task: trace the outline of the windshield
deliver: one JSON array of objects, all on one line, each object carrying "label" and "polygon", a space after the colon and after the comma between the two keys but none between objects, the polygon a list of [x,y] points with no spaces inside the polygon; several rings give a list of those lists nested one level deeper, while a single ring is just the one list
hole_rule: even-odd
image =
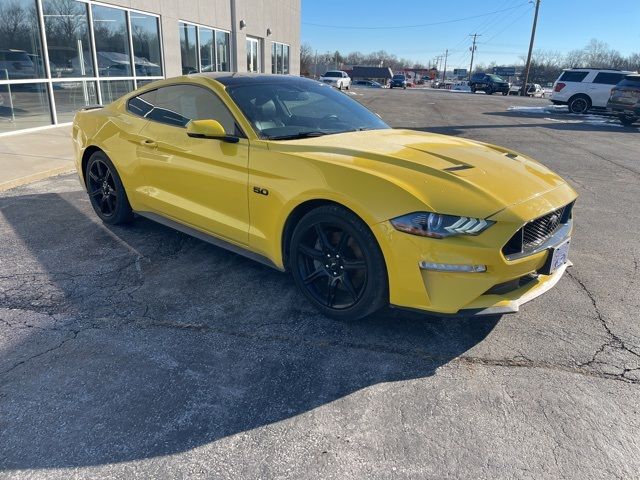
[{"label": "windshield", "polygon": [[395,75],[394,74],[393,79],[400,80],[404,80],[405,78],[405,76],[403,75]]},{"label": "windshield", "polygon": [[487,75],[492,81],[497,82],[504,82],[504,80],[500,77],[496,75],[490,74],[491,75]]},{"label": "windshield", "polygon": [[384,129],[390,128],[379,117],[354,100],[327,85],[313,81],[295,81],[289,82],[276,81],[272,82],[242,84],[226,88],[228,93],[254,127],[259,136],[266,139],[282,140],[341,133],[350,131]]},{"label": "windshield", "polygon": [[323,77],[342,77],[342,72],[338,72],[330,71],[324,74]]}]

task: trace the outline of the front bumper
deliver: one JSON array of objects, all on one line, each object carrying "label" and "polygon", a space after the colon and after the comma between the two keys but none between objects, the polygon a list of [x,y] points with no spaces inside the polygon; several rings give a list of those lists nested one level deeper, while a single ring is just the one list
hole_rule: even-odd
[{"label": "front bumper", "polygon": [[[478,236],[463,236],[435,239],[420,237],[397,231],[388,221],[373,226],[373,230],[382,248],[388,269],[390,302],[393,306],[442,314],[459,315],[493,314],[516,312],[522,305],[547,291],[557,283],[567,268],[565,264],[549,275],[542,274],[551,247],[560,244],[572,235],[572,223],[563,229],[562,238],[556,237],[541,250],[524,257],[508,260],[502,252],[502,248],[516,231],[525,223],[570,203],[576,198],[576,193],[566,185],[528,201],[510,207],[491,217],[498,222]],[[459,272],[428,270],[419,267],[420,262],[456,265],[482,265],[487,267],[485,272]]]}]

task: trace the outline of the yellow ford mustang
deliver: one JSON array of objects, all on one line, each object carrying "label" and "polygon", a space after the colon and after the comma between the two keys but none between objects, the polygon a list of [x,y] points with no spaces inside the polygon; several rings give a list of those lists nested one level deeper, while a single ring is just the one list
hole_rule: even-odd
[{"label": "yellow ford mustang", "polygon": [[556,284],[568,266],[568,250],[572,227],[572,206],[577,194],[563,179],[528,157],[500,147],[447,136],[389,128],[376,114],[327,85],[298,77],[231,74],[200,74],[153,82],[103,108],[80,111],[75,117],[73,132],[78,172],[98,216],[108,224],[124,223],[136,213],[282,270],[289,270],[301,292],[324,314],[337,318],[361,318],[389,304],[396,306],[446,314],[510,313]]}]

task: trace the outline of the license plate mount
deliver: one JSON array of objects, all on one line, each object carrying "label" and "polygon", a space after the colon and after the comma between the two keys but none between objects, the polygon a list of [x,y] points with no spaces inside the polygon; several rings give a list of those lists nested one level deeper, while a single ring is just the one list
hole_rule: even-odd
[{"label": "license plate mount", "polygon": [[564,242],[557,246],[549,249],[549,253],[545,264],[539,272],[544,275],[549,275],[555,272],[559,268],[563,266],[568,260],[569,248],[571,239],[564,240]]}]

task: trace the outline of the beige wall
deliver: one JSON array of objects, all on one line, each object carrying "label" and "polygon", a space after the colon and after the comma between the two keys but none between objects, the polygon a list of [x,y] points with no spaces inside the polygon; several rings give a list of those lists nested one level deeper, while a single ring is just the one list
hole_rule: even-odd
[{"label": "beige wall", "polygon": [[[105,3],[141,10],[160,15],[163,40],[163,47],[166,73],[168,77],[181,75],[181,66],[178,21],[183,20],[231,31],[231,57],[233,71],[246,72],[246,36],[252,36],[261,39],[261,58],[262,72],[271,73],[271,42],[278,42],[290,45],[290,74],[299,75],[300,29],[301,0],[101,0]],[[236,12],[235,25],[232,25],[232,10],[235,3]],[[239,24],[242,19],[246,22],[246,28],[240,29]],[[267,29],[271,30],[271,35],[267,35]]]}]

